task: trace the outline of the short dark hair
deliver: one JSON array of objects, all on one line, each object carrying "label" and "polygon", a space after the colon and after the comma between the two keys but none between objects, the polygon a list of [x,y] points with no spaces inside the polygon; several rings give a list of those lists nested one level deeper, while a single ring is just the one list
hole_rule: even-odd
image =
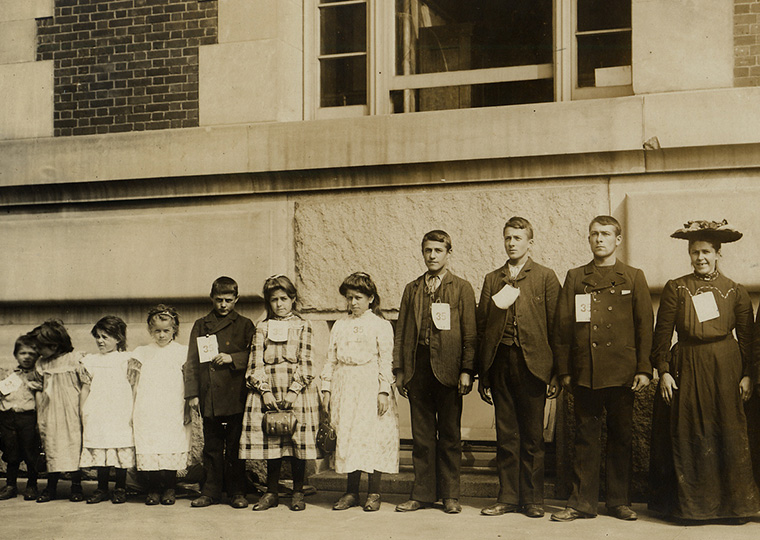
[{"label": "short dark hair", "polygon": [[55,346],[57,356],[71,352],[74,350],[70,337],[62,321],[58,319],[49,319],[39,326],[35,328],[27,335],[34,341],[36,349],[40,346]]},{"label": "short dark hair", "polygon": [[345,278],[339,288],[339,293],[345,297],[349,290],[355,290],[369,297],[374,297],[369,307],[376,315],[383,317],[380,307],[380,297],[377,291],[377,287],[369,274],[362,272],[355,272]]},{"label": "short dark hair", "polygon": [[277,290],[283,290],[289,297],[295,301],[297,297],[297,291],[292,281],[286,276],[282,274],[268,277],[263,286],[263,296],[265,301],[265,305],[267,313],[267,318],[273,318],[275,315],[271,308],[270,301],[272,294]]},{"label": "short dark hair", "polygon": [[18,337],[15,342],[14,347],[14,353],[13,351],[14,356],[18,354],[19,350],[23,347],[30,348],[36,351],[35,342],[27,333]]},{"label": "short dark hair", "polygon": [[171,306],[163,304],[158,304],[150,309],[148,313],[147,322],[149,329],[155,320],[168,321],[172,323],[175,339],[178,333],[180,322],[177,310]]},{"label": "short dark hair", "polygon": [[233,279],[226,276],[219,277],[213,282],[210,295],[212,298],[215,296],[227,294],[233,294],[236,298],[238,295],[238,283]]},{"label": "short dark hair", "polygon": [[518,216],[514,216],[509,218],[505,224],[503,230],[503,236],[506,232],[506,229],[509,228],[522,229],[527,231],[528,239],[533,239],[534,233],[533,227],[531,223],[526,219]]},{"label": "short dark hair", "polygon": [[589,230],[594,223],[604,226],[614,226],[616,236],[620,236],[622,233],[622,228],[618,220],[612,216],[606,215],[599,215],[594,217],[589,224]]},{"label": "short dark hair", "polygon": [[90,334],[97,339],[98,330],[108,335],[117,340],[117,351],[126,351],[127,347],[126,337],[127,327],[126,323],[120,318],[116,316],[108,315],[100,319],[93,327]]},{"label": "short dark hair", "polygon": [[442,230],[433,230],[426,233],[423,237],[421,244],[423,246],[426,241],[431,241],[444,243],[446,246],[449,252],[452,248],[452,241],[450,235],[446,232]]}]

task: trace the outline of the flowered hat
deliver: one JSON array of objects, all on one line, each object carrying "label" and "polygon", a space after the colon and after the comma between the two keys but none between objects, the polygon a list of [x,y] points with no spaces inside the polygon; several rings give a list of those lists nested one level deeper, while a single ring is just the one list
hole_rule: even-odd
[{"label": "flowered hat", "polygon": [[742,238],[743,234],[729,225],[725,219],[720,222],[704,220],[699,220],[689,221],[681,228],[672,233],[671,237],[679,239],[694,240],[713,240],[722,243],[727,243],[734,242]]}]

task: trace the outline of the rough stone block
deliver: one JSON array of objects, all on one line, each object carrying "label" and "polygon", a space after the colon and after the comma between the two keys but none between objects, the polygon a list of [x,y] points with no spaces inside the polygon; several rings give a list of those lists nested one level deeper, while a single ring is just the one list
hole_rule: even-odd
[{"label": "rough stone block", "polygon": [[506,261],[502,236],[504,221],[515,214],[531,220],[535,230],[534,259],[554,269],[561,282],[567,269],[591,260],[586,238],[588,222],[596,215],[609,212],[605,182],[590,180],[583,183],[552,181],[494,183],[474,190],[454,186],[406,189],[402,191],[345,193],[340,199],[321,195],[304,196],[297,199],[295,213],[295,247],[299,273],[299,292],[304,310],[343,311],[346,304],[337,290],[343,279],[352,272],[363,271],[372,275],[378,286],[384,309],[397,310],[404,286],[425,271],[420,249],[421,237],[429,230],[440,228],[451,234],[453,240],[452,271],[470,281],[478,295],[485,275]]}]

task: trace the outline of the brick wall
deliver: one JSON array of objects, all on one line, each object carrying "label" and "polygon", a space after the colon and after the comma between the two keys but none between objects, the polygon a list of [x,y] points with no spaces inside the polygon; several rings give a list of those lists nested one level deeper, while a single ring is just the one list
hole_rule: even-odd
[{"label": "brick wall", "polygon": [[760,0],[734,0],[734,86],[760,86]]},{"label": "brick wall", "polygon": [[54,60],[54,136],[93,134],[199,126],[198,77],[198,46],[217,43],[217,0],[56,0],[53,18],[38,19],[37,38],[37,60]]}]

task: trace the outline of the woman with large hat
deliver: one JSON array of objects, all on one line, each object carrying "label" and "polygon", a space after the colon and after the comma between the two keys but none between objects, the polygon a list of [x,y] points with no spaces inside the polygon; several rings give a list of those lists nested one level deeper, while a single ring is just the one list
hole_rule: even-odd
[{"label": "woman with large hat", "polygon": [[[760,495],[753,479],[746,420],[742,402],[748,400],[752,391],[754,370],[752,348],[753,313],[749,294],[744,287],[721,274],[717,264],[722,244],[739,240],[743,234],[723,222],[691,221],[670,236],[687,240],[693,272],[667,282],[661,296],[654,335],[652,362],[659,372],[660,384],[655,397],[650,472],[652,499],[648,507],[672,517],[687,520],[709,520],[727,518],[740,521],[760,511]],[[671,349],[674,328],[679,342]]]}]

